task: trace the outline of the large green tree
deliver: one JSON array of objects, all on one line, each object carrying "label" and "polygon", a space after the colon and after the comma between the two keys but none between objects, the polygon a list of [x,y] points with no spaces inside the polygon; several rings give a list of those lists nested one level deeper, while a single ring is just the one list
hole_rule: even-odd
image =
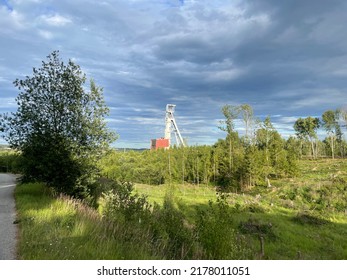
[{"label": "large green tree", "polygon": [[90,90],[85,90],[86,76],[79,66],[70,60],[66,64],[61,60],[58,51],[53,51],[39,69],[33,68],[32,76],[26,76],[24,80],[18,79],[13,82],[20,92],[16,99],[18,106],[17,112],[2,115],[0,119],[1,125],[4,129],[4,137],[11,147],[22,152],[23,159],[23,174],[25,180],[41,180],[54,187],[59,191],[79,197],[86,189],[85,188],[92,180],[97,171],[96,162],[107,148],[109,143],[115,140],[115,134],[108,131],[104,117],[109,113],[104,101],[102,89],[95,84],[93,79],[90,83]]},{"label": "large green tree", "polygon": [[294,125],[294,129],[296,132],[297,136],[301,139],[305,139],[310,141],[311,145],[312,157],[315,158],[317,157],[317,153],[315,148],[315,144],[314,142],[317,138],[317,130],[320,126],[320,122],[318,118],[309,117],[305,118],[298,118]]}]

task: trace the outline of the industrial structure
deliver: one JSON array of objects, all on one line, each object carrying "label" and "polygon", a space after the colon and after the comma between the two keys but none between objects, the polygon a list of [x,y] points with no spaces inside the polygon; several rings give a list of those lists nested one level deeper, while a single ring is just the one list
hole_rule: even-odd
[{"label": "industrial structure", "polygon": [[174,115],[174,113],[176,105],[171,104],[167,104],[166,108],[165,123],[165,127],[164,138],[154,139],[151,140],[151,150],[156,150],[160,148],[168,149],[171,145],[171,134],[174,133],[175,135],[177,145],[185,147],[187,145],[186,144],[182,137],[177,125]]}]

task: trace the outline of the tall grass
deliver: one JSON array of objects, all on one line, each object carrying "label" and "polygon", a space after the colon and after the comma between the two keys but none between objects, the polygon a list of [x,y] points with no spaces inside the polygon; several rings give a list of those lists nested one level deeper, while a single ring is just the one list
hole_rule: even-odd
[{"label": "tall grass", "polygon": [[19,259],[73,259],[77,260],[84,259],[151,259],[156,257],[140,244],[135,245],[124,240],[127,233],[127,229],[118,225],[110,223],[105,220],[93,209],[85,205],[81,202],[62,196],[55,198],[50,194],[48,189],[42,184],[38,183],[32,184],[25,184],[17,186],[15,194],[17,203],[18,221],[20,230],[19,253]]},{"label": "tall grass", "polygon": [[91,208],[83,203],[63,196],[54,197],[42,183],[17,185],[16,194],[20,234],[19,257],[23,259],[259,259],[347,259],[347,215],[346,198],[347,160],[342,160],[302,161],[302,176],[295,179],[272,180],[272,188],[254,188],[244,193],[238,194],[216,195],[215,188],[186,185],[164,185],[160,186],[136,185],[116,183],[104,192],[103,199],[99,200],[99,210]]},{"label": "tall grass", "polygon": [[[141,206],[148,205],[144,197],[132,193],[132,189],[120,184],[115,192],[104,194],[102,216],[95,210],[78,201],[63,196],[53,197],[49,190],[42,183],[18,185],[15,193],[18,211],[18,221],[20,228],[19,258],[24,259],[190,259],[229,258],[234,251],[241,253],[238,258],[246,258],[242,250],[235,245],[236,238],[232,230],[228,230],[229,222],[227,218],[228,207],[225,203],[222,208],[211,202],[206,210],[200,212],[195,221],[191,223],[182,211],[178,209],[171,193],[166,196],[162,205],[156,204],[151,208]],[[218,210],[218,215],[214,218],[214,209],[223,209],[222,213]],[[223,250],[229,254],[224,256],[220,254]],[[205,224],[205,217],[209,222]],[[215,235],[217,229],[219,234]]]}]

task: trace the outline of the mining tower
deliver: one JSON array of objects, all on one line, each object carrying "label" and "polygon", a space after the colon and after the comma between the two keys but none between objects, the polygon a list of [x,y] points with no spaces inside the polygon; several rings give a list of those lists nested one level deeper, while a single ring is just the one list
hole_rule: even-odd
[{"label": "mining tower", "polygon": [[185,147],[187,145],[186,144],[183,139],[177,125],[174,115],[174,113],[176,105],[171,104],[167,104],[166,108],[165,123],[165,128],[164,137],[162,138],[156,139],[152,139],[151,142],[151,150],[156,150],[160,148],[168,149],[171,145],[171,136],[173,132],[175,135],[177,145]]}]

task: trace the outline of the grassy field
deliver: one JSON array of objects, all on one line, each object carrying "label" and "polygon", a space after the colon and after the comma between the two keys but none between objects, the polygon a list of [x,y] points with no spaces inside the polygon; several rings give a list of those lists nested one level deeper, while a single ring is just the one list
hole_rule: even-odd
[{"label": "grassy field", "polygon": [[[227,230],[235,232],[236,239],[248,250],[247,259],[347,259],[347,159],[325,160],[301,161],[301,175],[296,178],[271,180],[271,188],[256,187],[239,194],[228,194],[225,199],[227,203],[227,209],[231,214],[231,221],[226,224]],[[78,202],[63,197],[53,198],[41,184],[19,185],[16,190],[16,197],[20,230],[19,259],[165,259],[165,255],[155,251],[140,229],[126,227],[122,224],[108,222],[95,210],[89,208]],[[167,185],[155,186],[136,184],[135,191],[148,196],[149,203],[163,205],[164,197],[170,194],[180,214],[184,216],[189,227],[193,229],[199,213],[217,208],[215,188],[206,186],[180,185]],[[209,201],[215,202],[209,205]]]},{"label": "grassy field", "polygon": [[[261,251],[259,238],[261,234],[264,238],[264,258],[275,259],[347,259],[347,159],[322,159],[316,161],[306,160],[300,162],[301,175],[296,178],[271,180],[271,188],[259,187],[248,190],[241,194],[228,194],[228,201],[233,213],[233,227],[246,237],[248,244],[254,252]],[[188,218],[194,216],[198,208],[204,208],[208,201],[216,199],[216,192],[214,187],[203,187],[175,185],[171,186],[153,186],[138,184],[134,186],[138,192],[148,195],[149,201],[160,203],[169,189],[173,193],[178,207],[185,213]]]},{"label": "grassy field", "polygon": [[17,207],[19,228],[19,238],[18,259],[34,259],[38,260],[45,259],[60,260],[73,259],[77,260],[94,259],[133,259],[135,255],[137,259],[153,259],[153,255],[148,253],[140,244],[136,247],[123,239],[126,234],[125,229],[120,227],[116,227],[102,219],[98,212],[82,204],[81,202],[69,199],[65,197],[53,198],[45,186],[39,183],[33,184],[25,184],[17,186],[15,194]]}]

